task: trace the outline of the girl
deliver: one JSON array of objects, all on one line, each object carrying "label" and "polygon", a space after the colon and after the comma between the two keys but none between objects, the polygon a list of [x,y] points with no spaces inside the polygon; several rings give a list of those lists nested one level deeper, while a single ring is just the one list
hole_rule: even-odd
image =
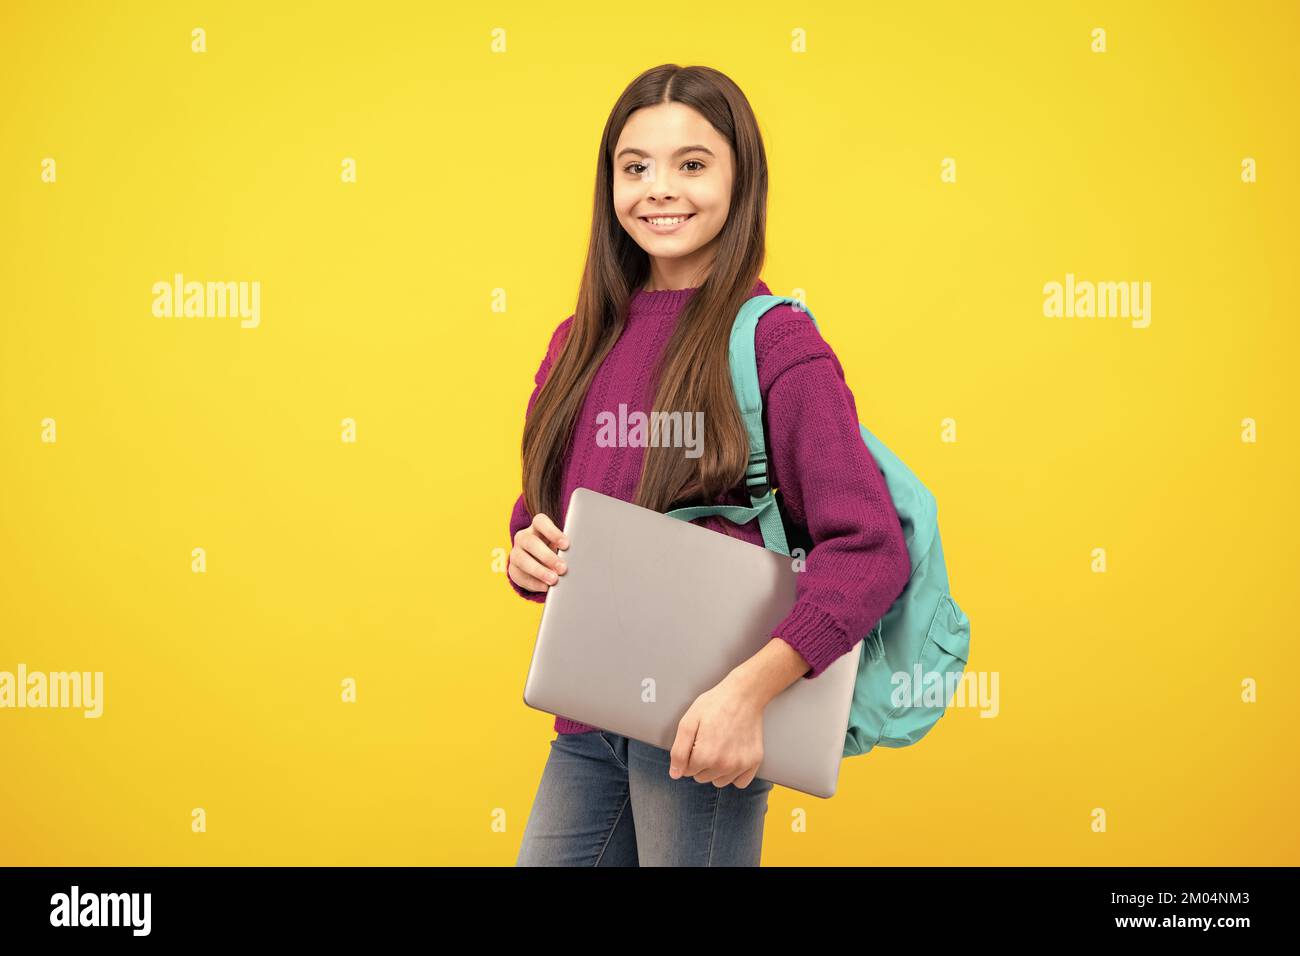
[{"label": "girl", "polygon": [[[767,173],[763,143],[745,95],[717,70],[668,64],[643,72],[621,95],[605,125],[597,168],[593,225],[576,311],[555,329],[529,401],[522,441],[523,491],[513,510],[507,575],[515,592],[537,603],[565,571],[564,511],[573,488],[583,486],[659,511],[701,503],[750,504],[744,481],[749,445],[732,391],[727,352],[732,322],[747,298],[771,292],[758,276],[764,258]],[[780,305],[758,320],[756,354],[769,448],[768,477],[779,494],[790,545],[808,552],[794,607],[764,648],[695,700],[681,719],[670,751],[560,716],[518,856],[517,865],[758,865],[770,783],[754,776],[763,758],[762,718],[766,704],[797,679],[815,677],[871,630],[907,584],[910,564],[897,514],[877,466],[861,437],[855,403],[836,356],[803,311]],[[689,456],[666,444],[613,447],[598,437],[601,412],[617,413],[620,402],[629,410],[703,411],[703,453]],[[696,522],[763,546],[757,520],[740,527],[716,516]]]}]

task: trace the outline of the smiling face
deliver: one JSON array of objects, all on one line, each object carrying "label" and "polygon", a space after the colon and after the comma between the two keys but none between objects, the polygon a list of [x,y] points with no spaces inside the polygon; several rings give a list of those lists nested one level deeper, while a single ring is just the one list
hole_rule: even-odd
[{"label": "smiling face", "polygon": [[699,286],[708,272],[716,252],[716,240],[728,216],[734,168],[732,147],[700,113],[683,103],[671,102],[635,110],[628,118],[616,143],[613,176],[613,205],[621,226],[651,258],[651,275],[647,289],[673,289]]}]

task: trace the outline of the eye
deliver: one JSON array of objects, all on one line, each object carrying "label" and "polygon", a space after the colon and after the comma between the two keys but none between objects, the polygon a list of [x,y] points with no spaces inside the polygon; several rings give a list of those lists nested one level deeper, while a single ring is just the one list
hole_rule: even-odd
[{"label": "eye", "polygon": [[[639,176],[645,168],[645,164],[634,162],[624,167],[625,173]],[[693,164],[697,166],[702,170],[706,167],[700,160],[688,160],[683,163],[683,167]]]}]

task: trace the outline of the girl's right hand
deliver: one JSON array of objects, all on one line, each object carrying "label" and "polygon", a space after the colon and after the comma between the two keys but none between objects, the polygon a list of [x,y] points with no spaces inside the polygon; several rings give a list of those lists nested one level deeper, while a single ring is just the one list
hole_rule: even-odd
[{"label": "girl's right hand", "polygon": [[555,552],[569,548],[569,539],[546,515],[538,513],[530,524],[519,530],[515,535],[513,548],[509,555],[507,572],[511,580],[525,590],[540,592],[548,590],[567,569],[567,565]]}]

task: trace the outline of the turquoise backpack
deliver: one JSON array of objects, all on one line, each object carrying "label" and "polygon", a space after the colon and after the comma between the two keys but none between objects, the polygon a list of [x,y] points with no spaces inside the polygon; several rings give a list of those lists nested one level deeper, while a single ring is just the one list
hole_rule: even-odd
[{"label": "turquoise backpack", "polygon": [[[936,501],[920,480],[861,423],[861,436],[879,466],[898,514],[913,570],[901,594],[863,642],[853,695],[843,757],[865,754],[875,746],[904,747],[921,740],[943,714],[955,683],[961,679],[969,653],[969,620],[952,598],[938,529]],[[755,335],[759,317],[778,304],[787,303],[808,314],[820,332],[813,315],[799,299],[762,294],[749,299],[739,311],[730,336],[730,367],[737,401],[748,432],[750,450],[745,478],[752,506],[704,505],[672,509],[665,514],[685,521],[716,514],[740,525],[757,518],[766,548],[790,555],[783,524],[767,476],[767,457],[762,425],[762,400],[755,357]],[[894,679],[904,673],[907,681]]]}]

